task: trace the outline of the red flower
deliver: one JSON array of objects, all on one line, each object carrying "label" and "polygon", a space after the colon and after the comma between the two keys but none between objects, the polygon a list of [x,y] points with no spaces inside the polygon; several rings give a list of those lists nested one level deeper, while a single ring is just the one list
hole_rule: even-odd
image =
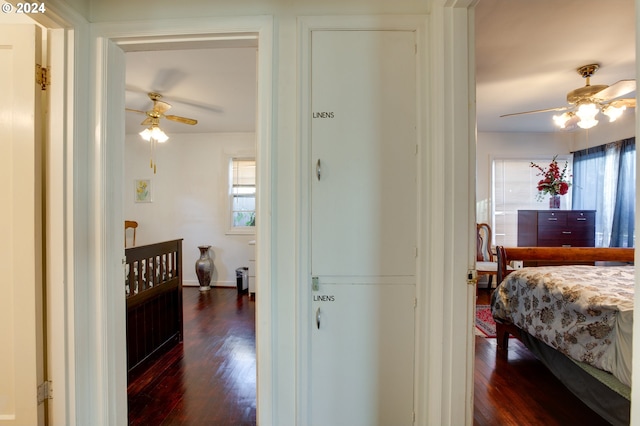
[{"label": "red flower", "polygon": [[554,156],[547,169],[543,168],[532,162],[530,166],[539,170],[538,176],[544,177],[537,183],[537,189],[539,192],[538,199],[542,198],[543,194],[558,195],[565,195],[572,183],[568,180],[571,176],[566,177],[566,175],[568,165],[567,161],[561,171],[556,160],[556,156]]}]

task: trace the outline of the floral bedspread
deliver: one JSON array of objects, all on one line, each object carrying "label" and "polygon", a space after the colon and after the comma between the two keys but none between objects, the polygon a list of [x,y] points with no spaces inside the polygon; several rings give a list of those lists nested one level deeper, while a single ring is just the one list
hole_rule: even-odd
[{"label": "floral bedspread", "polygon": [[598,266],[574,265],[524,268],[511,273],[494,292],[492,302],[492,313],[495,318],[508,320],[527,332],[572,358],[611,373],[624,383],[631,387],[631,362],[634,271],[634,266]]}]

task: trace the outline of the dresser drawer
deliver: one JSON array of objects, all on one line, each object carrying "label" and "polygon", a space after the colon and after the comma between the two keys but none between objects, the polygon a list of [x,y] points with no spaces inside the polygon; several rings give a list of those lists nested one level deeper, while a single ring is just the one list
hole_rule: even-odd
[{"label": "dresser drawer", "polygon": [[595,240],[592,238],[577,238],[573,237],[571,238],[561,238],[539,239],[538,242],[538,246],[543,247],[560,247],[564,246],[571,247],[594,247]]},{"label": "dresser drawer", "polygon": [[551,211],[542,211],[538,213],[538,227],[561,227],[566,225],[568,217],[568,212],[564,211],[557,211],[559,212]]},{"label": "dresser drawer", "polygon": [[568,213],[567,222],[570,226],[575,227],[595,227],[595,212],[591,211],[584,212],[580,211],[572,211]]},{"label": "dresser drawer", "polygon": [[538,241],[551,239],[568,240],[573,239],[578,235],[582,234],[573,229],[572,229],[565,226],[561,227],[540,227],[538,230]]}]

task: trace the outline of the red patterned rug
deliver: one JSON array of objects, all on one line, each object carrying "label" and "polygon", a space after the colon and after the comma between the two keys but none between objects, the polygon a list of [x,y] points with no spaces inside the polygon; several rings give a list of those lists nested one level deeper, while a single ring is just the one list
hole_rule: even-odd
[{"label": "red patterned rug", "polygon": [[476,328],[479,332],[478,335],[481,335],[485,337],[494,338],[496,337],[496,325],[491,313],[490,305],[476,305],[476,316],[475,320]]}]

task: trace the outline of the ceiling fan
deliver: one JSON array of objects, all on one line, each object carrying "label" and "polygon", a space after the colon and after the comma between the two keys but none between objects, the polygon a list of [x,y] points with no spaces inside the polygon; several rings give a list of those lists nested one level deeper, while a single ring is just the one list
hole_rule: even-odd
[{"label": "ceiling fan", "polygon": [[168,137],[159,126],[160,120],[162,118],[180,123],[191,125],[197,124],[197,120],[190,118],[173,115],[164,114],[171,108],[170,104],[161,100],[162,95],[156,92],[151,92],[147,94],[153,103],[152,109],[145,112],[137,109],[126,108],[127,111],[144,114],[147,116],[140,124],[147,127],[139,134],[143,139],[151,143],[151,155],[150,166],[156,174],[155,149],[156,142],[162,143],[167,141]]},{"label": "ceiling fan", "polygon": [[141,122],[141,125],[148,126],[158,126],[161,118],[165,118],[168,120],[185,124],[192,125],[197,124],[197,120],[190,118],[173,115],[164,114],[171,108],[170,104],[161,100],[162,95],[156,92],[151,92],[147,95],[153,103],[152,109],[145,111],[138,110],[136,109],[126,108],[127,111],[139,113],[147,115],[147,118]]},{"label": "ceiling fan", "polygon": [[604,85],[590,85],[590,79],[599,68],[599,64],[590,64],[579,67],[576,71],[586,80],[586,86],[570,91],[567,95],[568,106],[551,108],[506,114],[499,117],[556,111],[567,111],[560,115],[553,115],[554,122],[561,128],[567,128],[576,125],[584,129],[594,127],[598,122],[594,117],[600,112],[608,116],[610,122],[615,121],[627,107],[634,108],[636,104],[636,98],[619,98],[636,90],[636,80],[621,80],[610,86]]}]

